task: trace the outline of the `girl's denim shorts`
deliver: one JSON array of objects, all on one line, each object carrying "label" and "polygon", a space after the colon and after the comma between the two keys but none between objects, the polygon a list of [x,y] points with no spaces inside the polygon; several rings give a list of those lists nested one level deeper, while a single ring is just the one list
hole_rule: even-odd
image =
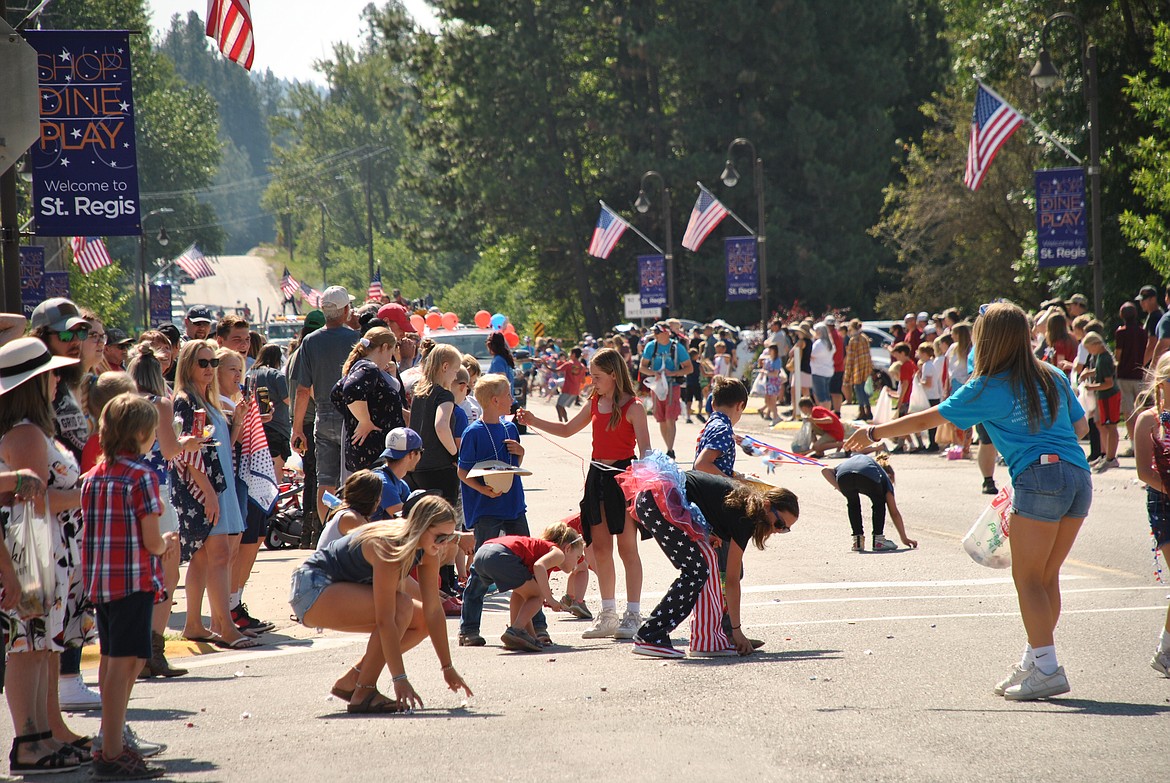
[{"label": "girl's denim shorts", "polygon": [[1034,463],[1019,474],[1012,482],[1014,491],[1013,512],[1021,516],[1045,522],[1058,522],[1064,517],[1083,518],[1087,516],[1092,500],[1091,474],[1086,470],[1063,461],[1046,464]]},{"label": "girl's denim shorts", "polygon": [[291,578],[291,585],[289,603],[298,622],[303,623],[304,615],[313,605],[325,589],[332,583],[332,579],[322,570],[315,568],[307,568],[302,566],[294,571]]}]

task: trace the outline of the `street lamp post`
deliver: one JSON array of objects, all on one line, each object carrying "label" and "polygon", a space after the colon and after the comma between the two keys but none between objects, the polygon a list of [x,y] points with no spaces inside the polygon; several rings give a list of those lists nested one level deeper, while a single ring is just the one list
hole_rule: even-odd
[{"label": "street lamp post", "polygon": [[731,142],[727,150],[727,161],[720,180],[730,189],[738,183],[740,176],[733,162],[734,149],[738,146],[745,146],[749,149],[753,164],[753,181],[757,204],[758,225],[756,234],[758,254],[761,318],[761,330],[766,329],[769,312],[768,300],[766,256],[766,238],[764,196],[763,161],[757,156],[755,147],[748,139],[740,137]]},{"label": "street lamp post", "polygon": [[1088,40],[1085,25],[1079,17],[1069,12],[1060,12],[1048,17],[1041,30],[1041,47],[1037,62],[1031,71],[1030,76],[1036,86],[1042,90],[1055,86],[1061,75],[1053,63],[1046,44],[1049,29],[1053,22],[1060,20],[1069,20],[1075,24],[1079,33],[1085,84],[1085,97],[1089,112],[1090,123],[1089,132],[1090,154],[1086,173],[1089,179],[1091,195],[1090,214],[1092,234],[1093,297],[1094,311],[1099,318],[1103,312],[1103,261],[1102,252],[1100,179],[1101,175],[1100,152],[1098,80],[1098,67],[1095,45]]},{"label": "street lamp post", "polygon": [[[156,215],[172,213],[174,210],[170,208],[159,208],[148,213],[142,217],[139,239],[139,281],[141,293],[142,315],[144,329],[150,329],[149,290],[149,281],[147,276],[146,259],[146,237],[144,229],[147,220]],[[164,225],[158,232],[157,240],[160,245],[165,247],[170,242]]]},{"label": "street lamp post", "polygon": [[644,214],[648,212],[651,205],[646,193],[647,180],[656,179],[663,194],[662,203],[662,218],[664,222],[665,240],[665,253],[667,292],[667,311],[670,316],[676,316],[675,279],[673,260],[671,210],[671,192],[662,175],[654,170],[649,170],[642,175],[639,193],[634,205],[638,212]]}]

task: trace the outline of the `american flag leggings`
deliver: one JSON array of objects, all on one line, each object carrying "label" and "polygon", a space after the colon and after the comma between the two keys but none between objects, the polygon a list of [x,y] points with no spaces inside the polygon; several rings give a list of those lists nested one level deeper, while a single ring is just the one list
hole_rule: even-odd
[{"label": "american flag leggings", "polygon": [[648,643],[669,645],[671,632],[685,620],[689,613],[692,617],[690,647],[691,651],[712,651],[732,647],[722,628],[723,597],[719,582],[718,556],[707,541],[694,542],[684,530],[667,519],[657,504],[651,492],[643,491],[636,496],[635,511],[639,522],[654,538],[669,560],[680,572],[662,599],[638,631],[639,638]]}]

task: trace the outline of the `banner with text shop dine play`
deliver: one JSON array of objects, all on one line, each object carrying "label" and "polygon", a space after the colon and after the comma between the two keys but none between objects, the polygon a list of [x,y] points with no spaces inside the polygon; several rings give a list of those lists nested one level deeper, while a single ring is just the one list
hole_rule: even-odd
[{"label": "banner with text shop dine play", "polygon": [[1081,167],[1035,171],[1038,267],[1085,266],[1089,261],[1086,221],[1085,172]]}]

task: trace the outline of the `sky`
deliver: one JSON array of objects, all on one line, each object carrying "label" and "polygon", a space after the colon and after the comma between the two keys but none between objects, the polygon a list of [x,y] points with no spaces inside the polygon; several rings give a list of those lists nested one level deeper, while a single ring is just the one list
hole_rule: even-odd
[{"label": "sky", "polygon": [[[316,0],[251,0],[255,50],[253,72],[261,73],[270,68],[277,77],[323,83],[321,76],[312,69],[313,61],[329,56],[333,42],[346,41],[356,44],[361,40],[360,12],[372,0],[330,0],[326,4]],[[154,31],[168,29],[170,19],[176,12],[184,16],[195,9],[201,18],[205,17],[207,6],[206,0],[148,0],[152,13]],[[404,0],[404,5],[427,28],[435,27],[434,16],[424,0]],[[297,11],[312,12],[313,20],[311,24]]]}]

